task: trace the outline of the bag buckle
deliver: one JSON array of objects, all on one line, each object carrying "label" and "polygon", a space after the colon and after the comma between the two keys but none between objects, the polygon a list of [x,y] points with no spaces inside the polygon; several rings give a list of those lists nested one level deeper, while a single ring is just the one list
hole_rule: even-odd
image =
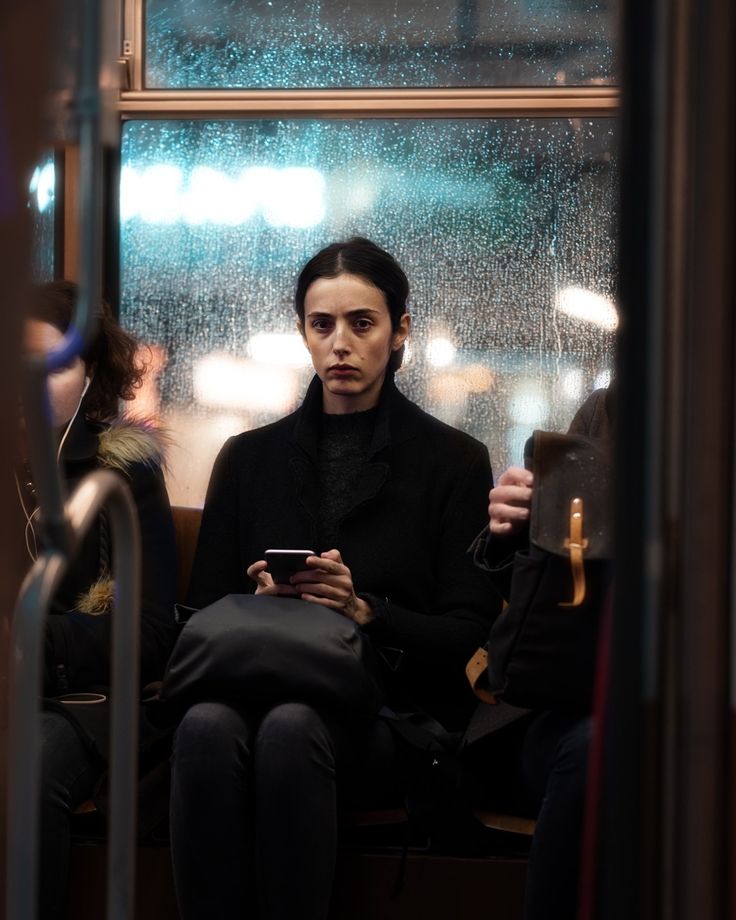
[{"label": "bag buckle", "polygon": [[564,540],[564,548],[569,550],[573,582],[573,599],[569,602],[560,602],[559,607],[573,607],[580,606],[585,599],[586,591],[585,571],[583,562],[584,550],[588,548],[589,541],[583,537],[583,498],[572,498],[570,505],[570,536]]},{"label": "bag buckle", "polygon": [[495,696],[487,689],[488,679],[488,651],[484,648],[479,648],[466,665],[466,676],[476,696],[484,702],[490,704],[494,704],[497,702]]}]

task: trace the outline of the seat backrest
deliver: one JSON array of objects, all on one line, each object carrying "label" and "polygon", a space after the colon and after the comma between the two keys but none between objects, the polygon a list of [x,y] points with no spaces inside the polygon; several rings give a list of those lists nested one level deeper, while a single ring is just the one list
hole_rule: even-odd
[{"label": "seat backrest", "polygon": [[197,508],[181,507],[173,507],[172,511],[175,529],[177,556],[177,584],[176,599],[178,603],[186,603],[187,594],[202,516],[202,510]]}]

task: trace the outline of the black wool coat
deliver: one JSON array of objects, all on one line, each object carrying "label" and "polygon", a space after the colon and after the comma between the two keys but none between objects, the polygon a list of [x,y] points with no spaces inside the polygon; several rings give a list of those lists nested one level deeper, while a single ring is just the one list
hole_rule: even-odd
[{"label": "black wool coat", "polygon": [[[70,494],[85,475],[100,468],[111,469],[124,479],[131,491],[138,514],[142,544],[140,658],[141,686],[161,678],[177,634],[174,616],[176,557],[173,520],[161,468],[162,454],[160,442],[155,432],[138,423],[115,423],[107,425],[91,422],[80,416],[73,424],[61,455],[62,468]],[[103,760],[108,756],[109,708],[108,703],[72,706],[54,702],[54,697],[68,693],[95,690],[107,695],[110,681],[112,617],[112,582],[104,573],[105,557],[111,558],[112,548],[106,548],[110,535],[100,518],[87,535],[55,598],[47,621],[45,653],[45,707],[64,713]],[[141,724],[141,742],[143,746],[155,738],[144,720]]]},{"label": "black wool coat", "polygon": [[428,415],[403,396],[389,379],[382,389],[369,454],[355,489],[353,502],[338,523],[337,547],[318,545],[318,437],[322,407],[321,381],[315,377],[299,410],[271,425],[228,439],[217,458],[208,490],[190,588],[190,604],[202,608],[226,594],[252,592],[256,585],[246,577],[247,566],[262,558],[267,548],[309,548],[319,553],[336,547],[351,571],[356,592],[379,597],[376,619],[365,628],[378,643],[404,651],[393,692],[395,705],[414,704],[432,713],[451,729],[460,728],[473,708],[473,698],[463,672],[468,659],[484,641],[501,604],[486,573],[475,567],[465,551],[486,517],[487,496],[493,480],[487,450],[480,442]]}]

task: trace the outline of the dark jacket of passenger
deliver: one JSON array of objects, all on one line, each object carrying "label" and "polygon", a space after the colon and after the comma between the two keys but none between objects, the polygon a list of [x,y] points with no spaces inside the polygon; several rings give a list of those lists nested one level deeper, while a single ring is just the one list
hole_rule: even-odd
[{"label": "dark jacket of passenger", "polygon": [[[176,636],[173,608],[175,597],[176,560],[173,521],[161,468],[163,447],[157,432],[138,422],[117,422],[106,426],[79,417],[73,424],[62,453],[63,468],[70,494],[85,475],[97,469],[111,469],[120,475],[130,488],[138,514],[142,544],[140,656],[141,686],[161,678]],[[105,567],[113,558],[108,524],[99,519],[85,539],[54,600],[47,623],[45,657],[45,693],[48,706],[66,714],[103,759],[107,756],[109,707],[107,703],[72,706],[52,703],[51,698],[65,693],[94,690],[107,694],[110,681],[113,583]],[[144,745],[147,740],[146,725],[141,726],[141,740]]]},{"label": "dark jacket of passenger", "polygon": [[460,727],[473,708],[473,699],[463,673],[467,660],[484,641],[501,605],[487,575],[474,566],[465,549],[483,521],[492,479],[487,449],[475,439],[434,419],[404,397],[389,380],[383,387],[368,457],[355,490],[353,503],[339,521],[336,547],[318,545],[318,436],[322,406],[321,381],[314,377],[301,408],[282,420],[227,440],[217,459],[209,485],[190,588],[190,604],[201,608],[226,594],[252,592],[255,587],[245,570],[271,547],[308,548],[319,553],[337,547],[351,572],[356,592],[375,595],[378,616],[366,629],[377,643],[404,650],[394,704],[413,703],[431,712],[450,729]]}]

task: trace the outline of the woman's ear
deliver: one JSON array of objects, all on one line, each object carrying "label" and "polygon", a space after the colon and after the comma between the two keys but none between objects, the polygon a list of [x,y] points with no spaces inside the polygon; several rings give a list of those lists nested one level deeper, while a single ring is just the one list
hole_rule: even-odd
[{"label": "woman's ear", "polygon": [[392,334],[392,351],[398,351],[404,344],[411,330],[411,315],[405,312],[400,319],[398,327]]}]

